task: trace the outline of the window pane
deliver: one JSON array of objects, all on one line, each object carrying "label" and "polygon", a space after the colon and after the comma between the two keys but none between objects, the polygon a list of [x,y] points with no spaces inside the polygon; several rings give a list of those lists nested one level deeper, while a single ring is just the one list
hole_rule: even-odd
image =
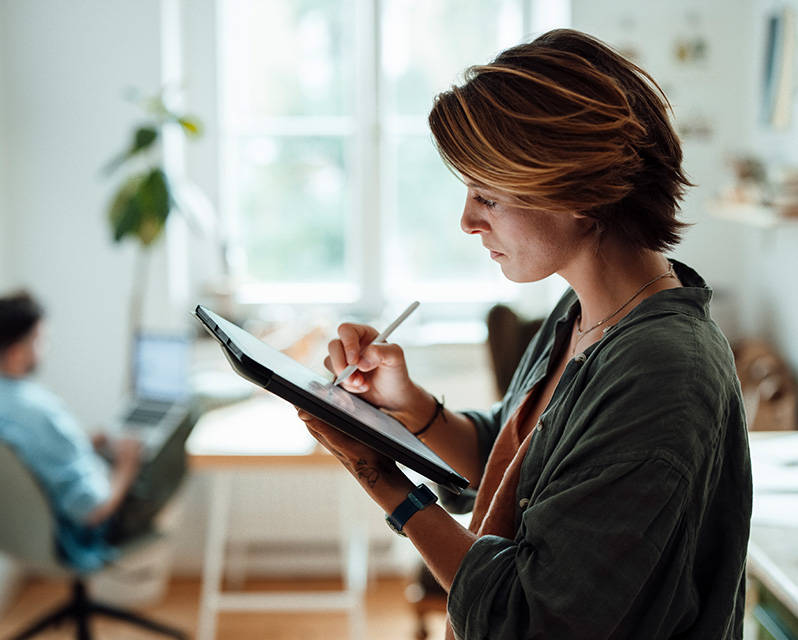
[{"label": "window pane", "polygon": [[[381,61],[384,91],[383,114],[387,131],[388,144],[384,156],[389,163],[383,174],[386,203],[387,227],[392,230],[391,258],[386,267],[391,288],[412,291],[440,282],[440,292],[457,290],[460,295],[473,299],[485,298],[488,284],[495,295],[497,286],[505,287],[498,268],[489,258],[479,242],[467,237],[458,227],[465,197],[465,187],[445,166],[430,141],[426,118],[435,95],[451,86],[467,66],[489,61],[502,49],[520,41],[523,36],[521,5],[515,0],[382,0],[382,44]],[[403,255],[413,258],[400,260]]]},{"label": "window pane", "polygon": [[289,2],[254,0],[225,0],[220,2],[225,18],[225,76],[228,81],[225,90],[228,117],[236,121],[267,116],[296,115],[341,115],[351,111],[352,51],[352,9],[350,0],[293,0]]},{"label": "window pane", "polygon": [[490,61],[502,48],[518,43],[524,35],[520,3],[516,0],[383,0],[382,45],[381,65],[384,76],[386,106],[389,113],[400,115],[424,115],[429,111],[434,95],[449,87],[466,66]]},{"label": "window pane", "polygon": [[234,245],[240,248],[244,264],[238,266],[247,278],[268,282],[328,282],[341,281],[350,277],[345,257],[345,218],[344,205],[351,191],[351,173],[343,137],[254,137],[241,141],[233,152],[234,162],[230,172],[231,190],[237,200],[232,206],[237,213],[238,227],[235,232]]},{"label": "window pane", "polygon": [[388,297],[426,296],[427,300],[483,301],[505,296],[507,283],[478,241],[461,233],[459,221],[466,193],[463,185],[447,170],[430,141],[425,119],[435,94],[450,87],[467,65],[483,63],[525,36],[522,7],[529,0],[218,0],[220,23],[220,123],[222,176],[221,205],[230,229],[229,241],[234,273],[248,283],[262,283],[263,287],[247,286],[247,296],[270,295],[269,300],[314,301],[322,291],[330,300],[366,303]]},{"label": "window pane", "polygon": [[395,141],[395,174],[396,193],[388,193],[388,199],[395,203],[390,226],[391,250],[386,269],[391,287],[412,289],[413,282],[449,282],[465,280],[472,285],[482,282],[494,281],[498,275],[497,269],[478,240],[463,233],[459,224],[467,189],[444,165],[428,136],[402,136]]}]

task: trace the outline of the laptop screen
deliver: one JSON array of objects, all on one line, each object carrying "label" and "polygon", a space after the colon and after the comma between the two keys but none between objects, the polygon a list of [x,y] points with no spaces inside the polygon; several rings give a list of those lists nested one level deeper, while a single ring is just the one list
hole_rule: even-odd
[{"label": "laptop screen", "polygon": [[188,377],[191,342],[186,336],[162,334],[140,334],[136,337],[134,361],[134,389],[136,397],[168,401],[180,401],[188,398]]}]

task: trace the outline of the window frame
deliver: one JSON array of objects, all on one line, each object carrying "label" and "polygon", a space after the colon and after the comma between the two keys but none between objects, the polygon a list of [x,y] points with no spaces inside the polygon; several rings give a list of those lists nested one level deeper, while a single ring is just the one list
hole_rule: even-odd
[{"label": "window frame", "polygon": [[[405,128],[418,134],[428,132],[425,118],[389,116],[384,109],[385,95],[380,76],[381,28],[381,8],[384,0],[351,0],[355,7],[354,55],[357,66],[353,117],[312,118],[308,116],[269,118],[248,128],[230,119],[225,109],[224,44],[225,33],[223,0],[210,0],[216,9],[213,24],[216,47],[216,68],[218,143],[217,183],[220,220],[228,238],[236,222],[235,199],[230,190],[231,146],[237,137],[254,133],[286,133],[308,134],[307,124],[313,124],[312,134],[344,133],[353,136],[353,214],[347,220],[347,234],[352,248],[347,250],[355,282],[327,283],[288,283],[238,282],[234,287],[235,302],[245,306],[261,306],[267,303],[300,311],[324,306],[343,317],[374,318],[382,314],[387,306],[406,303],[406,294],[397,300],[386,288],[381,248],[386,239],[386,222],[390,193],[385,187],[390,179],[389,140],[392,133]],[[466,280],[455,283],[428,283],[413,292],[413,298],[423,301],[421,318],[431,321],[466,320],[481,321],[490,306],[498,302],[512,304],[535,314],[546,313],[563,291],[565,284],[557,277],[538,283],[516,285],[499,276],[495,282],[472,286]],[[552,0],[517,0],[524,23],[523,33],[531,34],[533,19],[543,31],[555,25],[547,25],[542,11],[550,9]],[[556,0],[554,23],[561,25],[568,16],[568,0]],[[236,282],[235,246],[230,252],[231,281]],[[366,215],[367,203],[377,203],[377,215]],[[463,206],[453,202],[455,208]]]}]

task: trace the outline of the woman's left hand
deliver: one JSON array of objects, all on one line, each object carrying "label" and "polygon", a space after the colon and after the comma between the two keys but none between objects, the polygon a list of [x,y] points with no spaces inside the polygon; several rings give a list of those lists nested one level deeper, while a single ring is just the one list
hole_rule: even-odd
[{"label": "woman's left hand", "polygon": [[306,425],[311,434],[326,448],[337,457],[352,475],[356,477],[363,487],[384,510],[391,511],[399,504],[413,487],[412,483],[392,459],[300,409],[297,415]]},{"label": "woman's left hand", "polygon": [[[305,422],[312,435],[338,458],[366,490],[372,499],[388,514],[392,513],[407,497],[414,488],[413,484],[392,459],[363,444],[302,410],[298,410],[298,417]],[[476,535],[454,520],[440,507],[431,506],[412,518],[404,530],[420,553],[435,577],[448,592],[463,559],[476,539]]]}]

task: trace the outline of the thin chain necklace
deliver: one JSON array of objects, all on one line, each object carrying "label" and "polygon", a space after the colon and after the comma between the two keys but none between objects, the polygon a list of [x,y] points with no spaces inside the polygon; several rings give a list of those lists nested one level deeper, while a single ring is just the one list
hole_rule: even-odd
[{"label": "thin chain necklace", "polygon": [[576,324],[576,339],[572,348],[571,356],[575,354],[578,343],[584,336],[591,332],[610,320],[618,314],[640,294],[647,288],[659,280],[666,278],[674,278],[675,276],[673,268],[673,264],[669,262],[669,267],[668,271],[653,278],[642,286],[629,298],[619,307],[609,315],[604,318],[584,331],[580,329],[581,318],[581,314],[577,317]]}]

